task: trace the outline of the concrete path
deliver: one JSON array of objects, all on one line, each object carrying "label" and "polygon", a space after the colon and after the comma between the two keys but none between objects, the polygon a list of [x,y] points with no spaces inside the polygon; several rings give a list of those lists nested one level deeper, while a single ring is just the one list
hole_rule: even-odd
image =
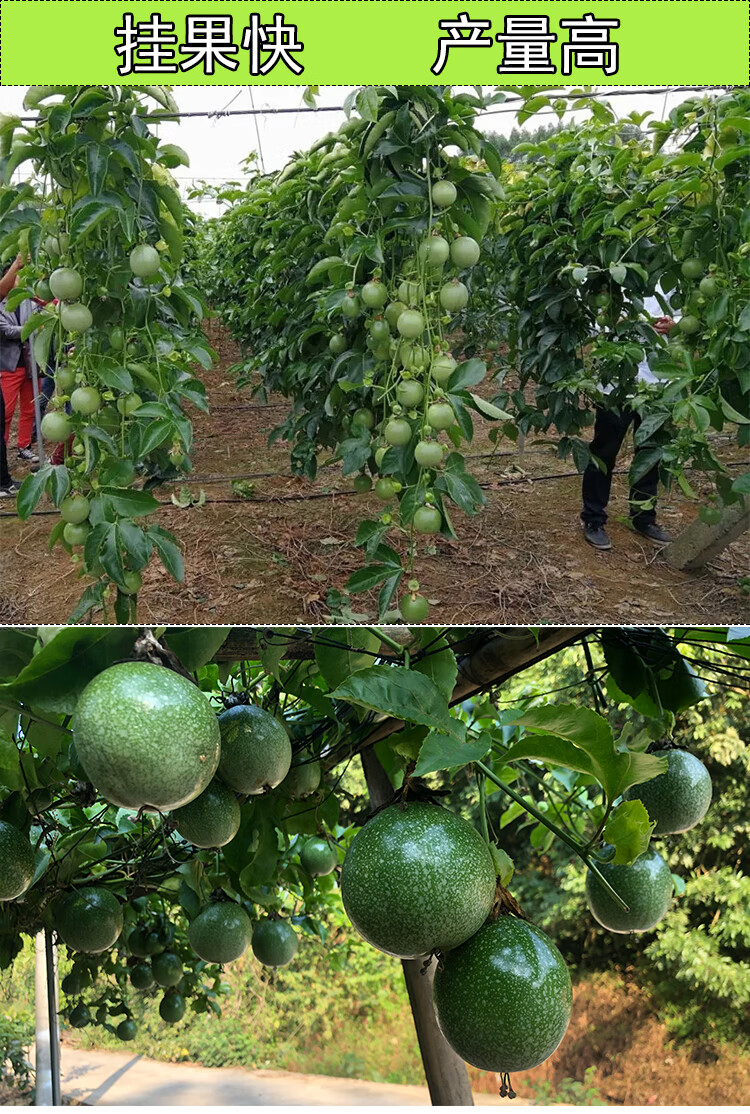
[{"label": "concrete path", "polygon": [[[219,1106],[229,1105],[270,1106],[430,1106],[427,1087],[386,1084],[289,1072],[230,1068],[207,1068],[190,1064],[158,1063],[135,1054],[80,1050],[62,1047],[62,1091],[64,1096],[87,1105],[118,1106]],[[479,1105],[505,1105],[508,1101],[492,1095],[477,1094],[474,1101]]]}]

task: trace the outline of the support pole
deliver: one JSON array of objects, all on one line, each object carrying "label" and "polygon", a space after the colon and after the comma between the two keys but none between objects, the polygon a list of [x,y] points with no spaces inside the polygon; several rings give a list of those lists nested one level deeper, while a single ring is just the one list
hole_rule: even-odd
[{"label": "support pole", "polygon": [[53,939],[51,930],[45,929],[46,976],[47,988],[47,1001],[49,1029],[50,1074],[51,1078],[52,1105],[57,1106],[62,1105],[61,1094],[60,1059],[60,1041],[58,1015],[58,986],[57,951]]},{"label": "support pole", "polygon": [[52,1098],[51,1068],[50,1059],[50,1033],[48,1012],[47,979],[45,949],[45,936],[43,932],[38,932],[35,938],[35,1088],[35,1106],[49,1106],[53,1105]]},{"label": "support pole", "polygon": [[[425,974],[421,973],[423,960],[401,960],[427,1083],[433,1106],[474,1106],[471,1087],[465,1064],[447,1043],[438,1026],[432,999],[432,983],[434,976],[434,962]],[[373,749],[369,749],[360,754],[371,803],[375,808],[385,804],[393,795],[393,785]]]},{"label": "support pole", "polygon": [[45,458],[44,442],[41,430],[41,422],[42,418],[41,405],[40,379],[36,359],[33,350],[33,343],[31,338],[28,343],[27,348],[33,388],[37,447],[37,451],[41,468],[44,464]]},{"label": "support pole", "polygon": [[662,555],[667,564],[676,569],[684,571],[692,571],[701,569],[720,554],[750,528],[750,498],[746,498],[725,509],[718,524],[708,525],[698,518],[691,524],[670,544],[665,548]]}]

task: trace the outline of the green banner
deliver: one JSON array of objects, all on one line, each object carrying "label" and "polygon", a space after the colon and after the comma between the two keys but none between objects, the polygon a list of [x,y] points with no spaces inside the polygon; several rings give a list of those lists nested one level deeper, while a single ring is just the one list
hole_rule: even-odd
[{"label": "green banner", "polygon": [[531,0],[458,0],[160,0],[0,0],[0,85],[138,82],[153,80],[175,85],[320,84],[409,83],[540,84],[540,77],[551,84],[628,85],[677,84],[682,85],[747,84],[749,76],[750,4],[745,0],[554,0],[538,3]]}]

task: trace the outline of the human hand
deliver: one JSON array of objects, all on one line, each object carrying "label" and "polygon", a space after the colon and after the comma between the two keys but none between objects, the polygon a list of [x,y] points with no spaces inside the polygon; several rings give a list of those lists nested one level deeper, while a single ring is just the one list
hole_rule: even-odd
[{"label": "human hand", "polygon": [[661,335],[668,335],[676,325],[676,322],[671,317],[663,316],[653,320],[653,328]]}]

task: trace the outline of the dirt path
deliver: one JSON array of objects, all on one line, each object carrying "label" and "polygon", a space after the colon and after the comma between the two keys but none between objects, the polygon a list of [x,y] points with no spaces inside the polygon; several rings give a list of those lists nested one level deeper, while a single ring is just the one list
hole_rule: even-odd
[{"label": "dirt path", "polygon": [[[62,1091],[64,1098],[89,1106],[226,1106],[430,1106],[427,1087],[386,1084],[289,1072],[202,1067],[197,1065],[160,1063],[133,1054],[78,1050],[64,1047],[62,1054]],[[475,1103],[479,1105],[504,1105],[511,1101],[487,1094],[475,1094]]]},{"label": "dirt path", "polygon": [[[750,534],[743,537],[700,575],[670,570],[651,545],[627,529],[625,475],[616,476],[610,526],[614,550],[598,554],[583,542],[578,521],[580,481],[569,462],[558,461],[553,444],[542,439],[529,445],[521,461],[510,443],[492,455],[488,425],[478,420],[471,467],[487,493],[488,508],[474,519],[455,514],[460,544],[440,540],[423,548],[419,578],[433,605],[430,621],[455,624],[618,623],[628,622],[740,624],[750,618],[750,601],[737,582],[750,571]],[[237,389],[227,370],[238,355],[216,327],[210,331],[222,359],[206,377],[212,414],[196,416],[195,474],[185,486],[196,497],[205,492],[205,505],[180,508],[168,502],[180,489],[166,484],[157,493],[167,504],[155,517],[184,543],[188,578],[177,586],[156,563],[149,571],[140,598],[140,619],[151,623],[310,623],[326,621],[328,587],[343,588],[349,574],[363,562],[351,543],[361,517],[377,517],[383,506],[371,495],[355,495],[337,467],[323,468],[315,485],[290,475],[287,445],[267,446],[268,432],[281,421],[289,404],[275,396],[266,407]],[[0,622],[64,623],[81,592],[75,570],[61,550],[48,554],[46,540],[54,518],[41,514],[22,524],[4,507],[0,509]],[[660,519],[674,535],[697,514],[677,490],[660,501]],[[251,478],[251,500],[234,494],[230,477]],[[354,597],[353,611],[374,618],[374,597]],[[716,442],[721,459],[737,457],[727,440]]]}]

